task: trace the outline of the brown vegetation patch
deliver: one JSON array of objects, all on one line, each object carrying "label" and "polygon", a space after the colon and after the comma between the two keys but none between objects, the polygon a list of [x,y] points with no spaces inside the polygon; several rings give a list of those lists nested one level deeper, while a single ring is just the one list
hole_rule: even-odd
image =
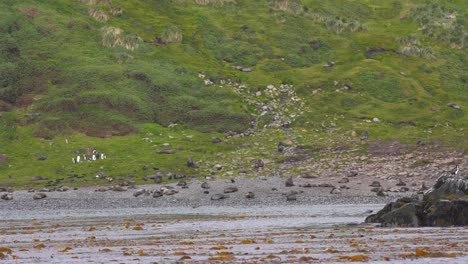
[{"label": "brown vegetation patch", "polygon": [[27,18],[31,19],[35,19],[37,16],[39,12],[38,8],[34,7],[17,7],[16,10],[27,17]]},{"label": "brown vegetation patch", "polygon": [[6,162],[8,159],[8,157],[4,155],[0,155],[0,163]]}]

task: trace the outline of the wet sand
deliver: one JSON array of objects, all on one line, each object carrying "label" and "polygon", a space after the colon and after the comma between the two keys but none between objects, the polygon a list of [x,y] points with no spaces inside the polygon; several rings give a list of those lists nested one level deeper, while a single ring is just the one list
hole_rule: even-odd
[{"label": "wet sand", "polygon": [[144,213],[133,211],[118,209],[101,212],[101,217],[92,212],[83,211],[55,218],[0,221],[0,243],[4,248],[11,249],[11,254],[6,253],[2,263],[172,263],[180,262],[193,263],[221,262],[226,263],[324,263],[347,262],[353,260],[363,260],[377,263],[381,262],[390,263],[466,263],[468,259],[468,228],[379,228],[361,224],[365,216],[365,211],[379,208],[384,205],[350,205],[298,207],[294,206],[279,208],[266,207],[256,208],[209,207],[205,208],[184,208],[180,214],[170,214],[170,210]]},{"label": "wet sand", "polygon": [[[302,188],[299,180],[294,187],[284,187],[284,179],[270,178],[266,179],[237,179],[235,185],[226,180],[210,181],[210,194],[203,194],[199,180],[190,181],[188,190],[173,186],[180,192],[174,195],[155,198],[148,196],[133,197],[133,189],[126,192],[95,192],[93,187],[83,188],[75,191],[47,193],[48,197],[42,200],[32,200],[33,193],[22,191],[13,192],[14,200],[0,202],[0,259],[2,263],[208,263],[330,263],[356,261],[367,261],[375,263],[468,263],[468,228],[381,228],[362,224],[367,215],[382,208],[385,203],[400,196],[396,194],[389,197],[379,197],[367,191],[345,190],[340,194],[330,194],[330,188]],[[222,192],[225,187],[232,185],[239,187],[239,191],[230,195],[227,199],[216,201],[210,199],[211,194]],[[292,190],[299,191],[296,201],[287,201],[284,194]],[[246,191],[255,191],[255,199],[245,199]],[[145,185],[137,188],[158,189],[160,185]]]}]

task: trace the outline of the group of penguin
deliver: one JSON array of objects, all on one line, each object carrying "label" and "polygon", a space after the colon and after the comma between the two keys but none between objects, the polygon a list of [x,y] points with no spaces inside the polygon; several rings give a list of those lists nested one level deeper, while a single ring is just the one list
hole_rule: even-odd
[{"label": "group of penguin", "polygon": [[83,159],[78,155],[77,157],[73,157],[72,160],[73,163],[79,163],[83,160],[84,161],[95,161],[99,159],[105,160],[107,158],[106,154],[102,153],[97,152],[99,151],[93,150],[91,156],[85,155],[87,154],[83,154]]}]

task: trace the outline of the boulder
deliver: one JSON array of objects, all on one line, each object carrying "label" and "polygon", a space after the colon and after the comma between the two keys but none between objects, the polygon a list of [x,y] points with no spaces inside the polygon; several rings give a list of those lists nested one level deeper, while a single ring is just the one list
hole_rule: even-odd
[{"label": "boulder", "polygon": [[205,189],[209,189],[210,187],[208,183],[207,182],[203,182],[201,185],[201,188]]},{"label": "boulder", "polygon": [[43,161],[47,159],[47,156],[41,156],[37,158],[37,160],[42,161]]},{"label": "boulder", "polygon": [[373,187],[381,187],[381,185],[379,181],[374,181],[368,186]]},{"label": "boulder", "polygon": [[388,204],[381,210],[375,214],[371,215],[366,218],[366,223],[380,223],[384,226],[401,226],[405,227],[428,226],[468,226],[468,170],[457,175],[449,174],[442,175],[433,186],[425,192],[421,200],[406,197],[397,200]]},{"label": "boulder", "polygon": [[216,137],[212,139],[212,143],[218,144],[216,143],[221,143],[222,141],[220,138]]}]

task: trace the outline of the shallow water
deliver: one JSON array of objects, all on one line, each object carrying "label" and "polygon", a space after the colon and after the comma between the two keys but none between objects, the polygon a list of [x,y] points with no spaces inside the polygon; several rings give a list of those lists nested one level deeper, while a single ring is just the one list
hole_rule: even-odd
[{"label": "shallow water", "polygon": [[[221,206],[145,208],[121,208],[101,210],[16,210],[0,212],[0,245],[12,250],[11,254],[7,253],[1,263],[153,263],[172,263],[183,261],[193,263],[221,262],[228,263],[324,263],[347,262],[349,257],[358,256],[375,263],[466,263],[468,259],[468,229],[464,228],[377,228],[361,224],[369,210],[379,210],[384,204],[341,205],[225,207]],[[427,253],[424,257],[416,255],[417,249]]]}]

